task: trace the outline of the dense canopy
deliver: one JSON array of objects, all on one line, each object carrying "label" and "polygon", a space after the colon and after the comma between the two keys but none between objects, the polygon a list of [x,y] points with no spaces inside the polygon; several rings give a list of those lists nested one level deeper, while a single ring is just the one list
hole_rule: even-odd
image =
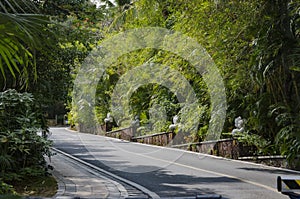
[{"label": "dense canopy", "polygon": [[[300,0],[294,0],[176,0],[94,1],[82,0],[78,1],[68,0],[59,1],[51,0],[40,1],[36,0],[4,0],[0,5],[0,87],[3,92],[13,88],[19,92],[29,92],[42,113],[50,119],[57,115],[64,120],[68,114],[68,120],[72,126],[91,125],[95,123],[103,124],[108,112],[113,112],[111,104],[115,89],[126,76],[141,74],[133,73],[135,67],[152,64],[167,66],[170,71],[175,71],[181,74],[195,93],[198,105],[196,109],[198,123],[188,122],[183,130],[187,132],[186,142],[196,142],[205,140],[211,119],[212,97],[204,75],[198,72],[192,63],[175,53],[160,49],[147,48],[134,50],[121,56],[106,68],[97,85],[95,108],[95,117],[91,118],[91,114],[77,115],[81,105],[72,103],[74,81],[83,64],[88,62],[87,57],[101,47],[104,42],[120,33],[137,28],[158,27],[182,34],[193,39],[202,46],[214,62],[224,82],[227,108],[225,122],[220,138],[228,136],[234,127],[234,119],[240,115],[245,120],[245,132],[240,136],[240,140],[258,149],[255,155],[270,155],[277,154],[286,155],[291,164],[295,164],[300,151]],[[167,131],[174,116],[185,117],[181,110],[182,105],[176,92],[156,82],[148,82],[132,91],[124,92],[120,99],[130,93],[128,106],[129,116],[123,119],[133,120],[138,118],[140,122],[138,133],[142,135]],[[115,121],[115,129],[131,124]],[[194,119],[193,114],[189,114],[190,118]],[[93,58],[101,59],[100,55]],[[90,89],[87,83],[86,90]],[[4,110],[0,109],[1,115]]]}]

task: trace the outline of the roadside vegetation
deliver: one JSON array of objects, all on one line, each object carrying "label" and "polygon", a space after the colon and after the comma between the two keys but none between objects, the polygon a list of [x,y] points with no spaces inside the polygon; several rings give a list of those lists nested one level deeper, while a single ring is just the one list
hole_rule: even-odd
[{"label": "roadside vegetation", "polygon": [[[299,10],[300,2],[287,0],[277,1],[256,0],[252,1],[209,1],[203,0],[177,1],[139,0],[121,7],[115,15],[114,19],[104,34],[104,38],[132,28],[153,27],[161,27],[180,32],[198,41],[209,53],[218,67],[223,77],[226,87],[228,109],[225,125],[223,131],[224,136],[228,135],[234,127],[234,119],[239,116],[245,119],[245,131],[240,140],[247,144],[256,146],[258,150],[258,155],[273,155],[278,154],[285,155],[291,164],[297,164],[300,150],[300,134],[299,130],[300,106],[299,102],[300,70],[299,42],[300,20]],[[168,66],[182,73],[193,88],[204,111],[199,116],[199,126],[197,131],[185,139],[189,142],[197,142],[205,139],[210,119],[210,101],[207,87],[203,79],[190,64],[171,53],[152,49],[144,49],[125,55],[107,69],[105,75],[100,81],[98,88],[97,121],[102,124],[109,110],[114,87],[122,76],[132,69],[132,66],[138,66],[149,62]],[[167,131],[174,115],[178,114],[180,107],[175,95],[165,88],[156,84],[148,84],[138,89],[130,98],[132,120],[138,115],[141,124],[140,131],[141,135]],[[168,122],[161,124],[157,121],[151,121],[150,117],[151,107],[158,105],[164,107]],[[153,127],[149,132],[142,131],[145,125]]]},{"label": "roadside vegetation", "polygon": [[[128,29],[147,27],[161,27],[180,32],[198,41],[209,53],[218,67],[225,81],[228,109],[223,134],[225,138],[234,127],[234,119],[239,116],[245,119],[245,131],[240,138],[245,144],[254,145],[258,150],[255,155],[285,155],[291,165],[299,164],[298,156],[300,152],[300,114],[300,98],[299,94],[300,78],[299,34],[300,28],[299,1],[283,0],[268,1],[264,0],[244,1],[211,1],[203,0],[177,1],[139,0],[119,7],[107,29],[103,33],[103,40]],[[168,66],[182,73],[193,88],[201,105],[200,109],[204,110],[199,115],[199,123],[198,130],[186,138],[186,142],[197,142],[205,139],[210,119],[210,99],[206,84],[203,79],[188,62],[169,52],[151,49],[144,49],[126,54],[107,69],[98,86],[97,99],[97,111],[95,120],[102,124],[108,112],[110,112],[111,97],[118,80],[135,66],[139,66],[145,63],[154,63]],[[141,87],[131,96],[130,101],[132,122],[137,115],[140,121],[139,131],[141,135],[167,131],[174,115],[178,114],[180,107],[175,95],[165,88],[156,84],[149,84]],[[151,107],[157,105],[164,107],[168,122],[162,124],[158,121],[151,121]],[[73,107],[70,113],[71,119],[74,123],[78,122],[76,111],[79,107]],[[83,123],[88,124],[92,118],[82,116]],[[152,127],[150,131],[143,131],[145,125]]]},{"label": "roadside vegetation", "polygon": [[[46,168],[45,156],[49,158],[51,154],[50,150],[51,142],[44,137],[38,134],[38,132],[45,132],[47,135],[48,130],[39,107],[33,97],[31,93],[19,93],[15,90],[10,89],[0,93],[0,144],[0,181],[1,185],[0,194],[18,193],[22,193],[29,187],[30,179],[39,177],[45,181],[48,181],[48,174]],[[20,184],[26,185],[23,191],[14,189],[21,186]],[[11,186],[19,184],[19,186]]]},{"label": "roadside vegetation", "polygon": [[[45,175],[44,155],[48,156],[51,143],[36,133],[41,130],[48,131],[44,118],[50,118],[55,114],[64,116],[68,111],[68,119],[72,126],[79,126],[77,111],[79,107],[72,105],[72,94],[73,82],[81,64],[90,52],[98,46],[107,38],[129,29],[147,27],[161,27],[180,32],[194,39],[206,49],[216,64],[224,80],[227,98],[227,114],[223,133],[225,137],[234,127],[234,119],[239,116],[245,119],[245,132],[242,136],[241,140],[258,148],[261,155],[285,155],[291,164],[299,164],[300,142],[300,39],[300,0],[248,0],[242,1],[226,0],[222,1],[202,0],[140,0],[136,1],[124,0],[115,1],[103,0],[97,5],[87,0],[74,1],[68,0],[61,1],[49,0],[44,1],[30,0],[4,0],[0,5],[0,86],[1,90],[0,113],[0,165],[1,169],[0,184],[0,193],[12,192],[14,179],[22,180],[27,175],[41,176]],[[120,58],[107,69],[97,88],[96,118],[80,118],[87,123],[96,119],[101,125],[110,109],[111,98],[115,86],[120,78],[134,67],[147,63],[154,63],[166,65],[182,74],[193,88],[201,106],[200,124],[195,132],[185,139],[190,142],[205,140],[210,118],[210,97],[204,80],[187,61],[169,52],[151,49],[144,49],[127,54]],[[174,115],[178,114],[180,106],[174,93],[159,84],[148,84],[137,89],[130,98],[131,113],[132,121],[138,115],[140,122],[140,134],[148,134],[167,131]],[[168,122],[163,124],[150,120],[151,107],[156,105],[163,106]],[[150,131],[143,131],[144,125],[151,126]]]}]

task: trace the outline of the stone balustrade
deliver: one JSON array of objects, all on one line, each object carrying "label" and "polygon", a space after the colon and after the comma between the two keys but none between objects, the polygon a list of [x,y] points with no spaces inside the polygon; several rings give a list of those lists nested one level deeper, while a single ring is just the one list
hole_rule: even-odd
[{"label": "stone balustrade", "polygon": [[180,149],[193,151],[207,154],[220,156],[228,158],[238,159],[241,155],[242,156],[252,155],[248,153],[253,151],[244,146],[235,139],[230,138],[228,139],[224,139],[211,141],[207,141],[194,143],[190,143],[177,145],[172,145],[172,141],[176,135],[175,133],[171,132],[164,132],[155,134],[133,137],[133,129],[130,127],[118,130],[107,132],[106,135],[107,136],[134,142],[162,146],[166,146]]}]

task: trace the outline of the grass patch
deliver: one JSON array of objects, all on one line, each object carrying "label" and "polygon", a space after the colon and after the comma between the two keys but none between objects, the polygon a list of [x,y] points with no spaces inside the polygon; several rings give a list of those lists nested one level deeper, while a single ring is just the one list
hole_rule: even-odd
[{"label": "grass patch", "polygon": [[47,197],[51,197],[55,195],[57,191],[57,183],[54,177],[52,176],[40,176],[38,177],[28,177],[28,178],[21,181],[17,181],[12,183],[13,186],[18,195],[25,196],[34,196]]}]

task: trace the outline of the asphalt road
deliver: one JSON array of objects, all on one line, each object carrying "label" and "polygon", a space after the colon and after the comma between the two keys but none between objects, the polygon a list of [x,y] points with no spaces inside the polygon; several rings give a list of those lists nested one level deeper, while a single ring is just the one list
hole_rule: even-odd
[{"label": "asphalt road", "polygon": [[271,198],[269,199],[289,198],[276,191],[276,180],[278,175],[300,175],[299,173],[295,173],[275,168],[259,165],[215,157],[202,154],[167,148],[146,145],[119,140],[101,136],[70,131],[63,128],[51,128],[52,135],[50,137],[54,142],[54,147],[71,154],[77,157],[124,178],[135,182],[156,193],[161,197],[181,197],[194,196],[198,194],[217,194],[222,195],[222,198],[250,199]]}]

